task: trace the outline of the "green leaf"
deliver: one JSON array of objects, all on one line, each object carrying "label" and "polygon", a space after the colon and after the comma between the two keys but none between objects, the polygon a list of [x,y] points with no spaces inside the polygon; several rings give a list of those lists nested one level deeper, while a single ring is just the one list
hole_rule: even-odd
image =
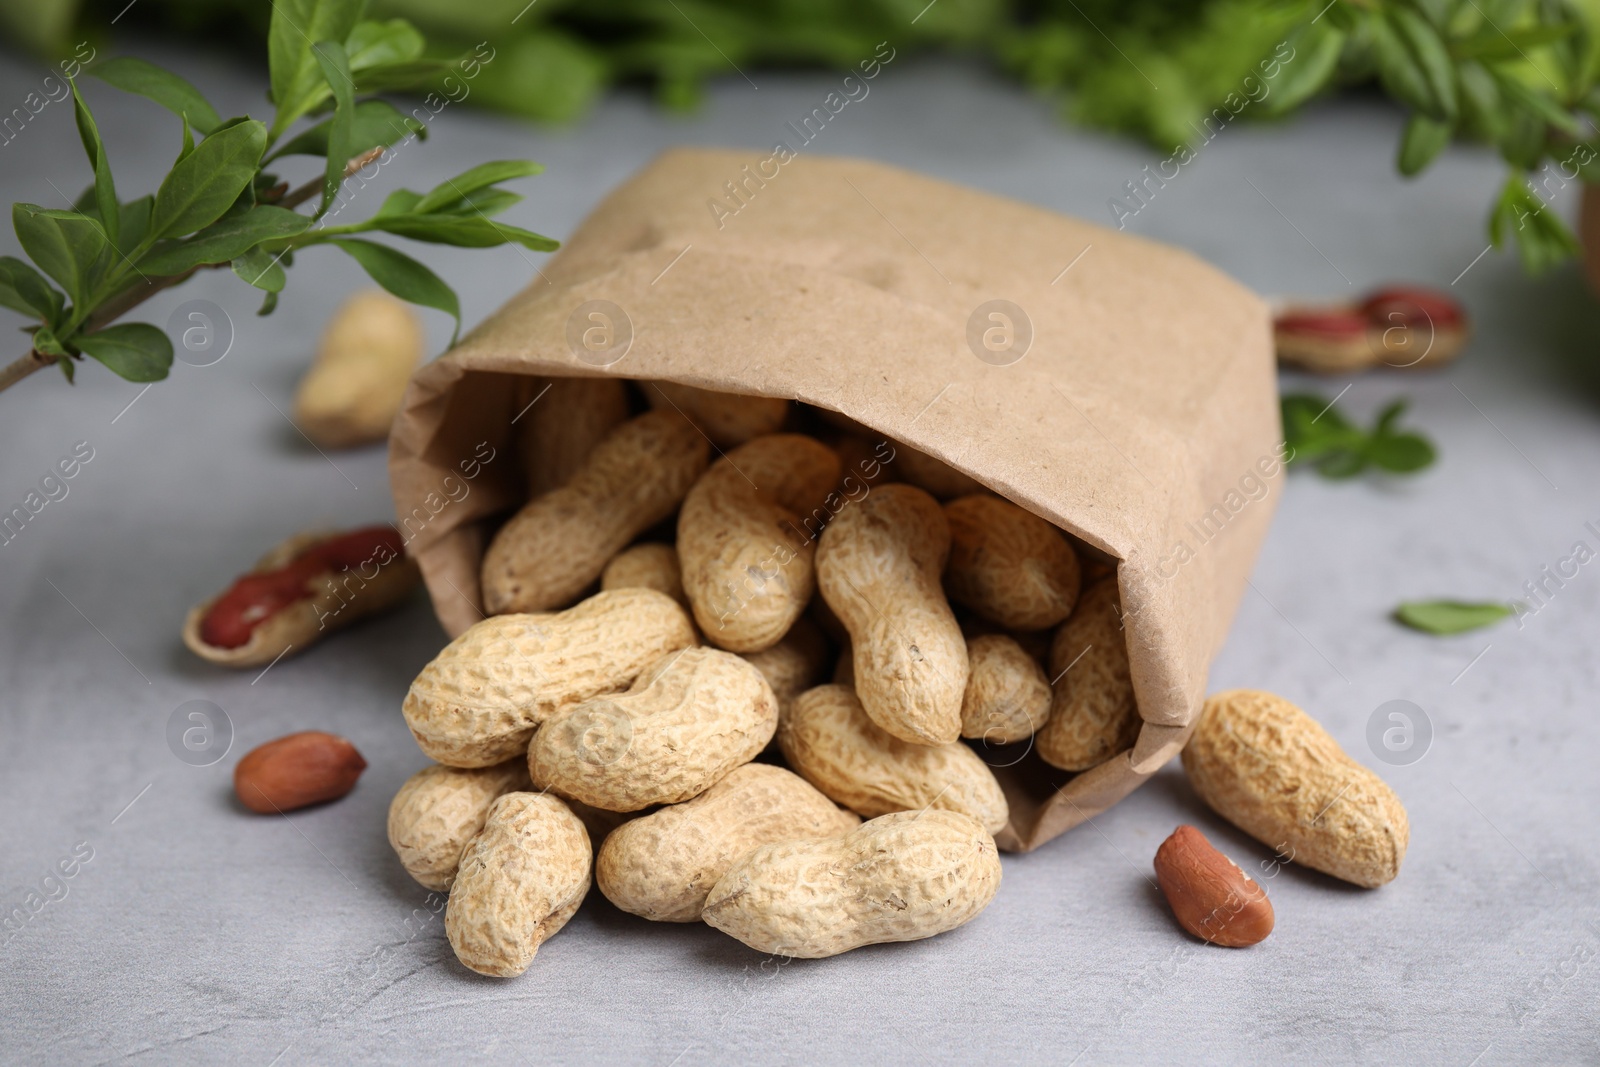
[{"label": "green leaf", "polygon": [[1390,9],[1371,16],[1367,23],[1380,80],[1387,92],[1401,102],[1438,120],[1448,120],[1454,117],[1453,90],[1449,109],[1439,95],[1434,72],[1416,53],[1412,36],[1420,17],[1402,10]]},{"label": "green leaf", "polygon": [[219,116],[202,94],[187,80],[156,65],[135,57],[118,57],[96,65],[88,73],[121,90],[146,97],[181,117],[203,135],[211,132],[219,123]]},{"label": "green leaf", "polygon": [[311,226],[312,220],[293,211],[270,205],[260,205],[238,214],[228,214],[185,241],[159,246],[139,262],[140,270],[147,274],[165,276],[179,275],[199,265],[230,262],[263,242],[292,237],[304,232]]},{"label": "green leaf", "polygon": [[81,335],[76,338],[76,344],[84,353],[95,359],[126,380],[137,382],[152,382],[166,378],[173,360],[173,348],[165,333],[148,323],[116,324],[94,333]]},{"label": "green leaf", "polygon": [[407,20],[396,18],[385,21],[364,20],[357,24],[344,42],[351,71],[362,71],[374,68],[409,63],[418,59],[423,53],[425,42],[423,36]]},{"label": "green leaf", "polygon": [[[412,133],[418,134],[418,139],[426,139],[426,126],[383,100],[363,100],[355,105],[352,119],[350,151],[352,156],[358,156],[375,147],[389,147],[403,140]],[[330,118],[304,131],[274,151],[267,161],[287,155],[308,155],[325,156],[329,154],[329,136],[334,119]]]},{"label": "green leaf", "polygon": [[532,161],[511,160],[482,163],[435,187],[416,204],[412,211],[419,214],[438,210],[460,200],[476,190],[509,180],[537,175],[543,171],[543,166]]},{"label": "green leaf", "polygon": [[1527,185],[1524,176],[1514,172],[1507,180],[1491,213],[1489,228],[1491,241],[1497,247],[1503,247],[1508,238],[1515,241],[1524,266],[1531,274],[1538,274],[1580,253],[1578,243],[1563,221],[1552,211],[1545,210],[1546,205]]},{"label": "green leaf", "polygon": [[377,67],[354,72],[355,87],[359,92],[367,93],[411,89],[452,69],[450,63],[442,60],[423,60]]},{"label": "green leaf", "polygon": [[274,293],[281,291],[286,283],[286,273],[278,259],[261,248],[256,246],[233,260],[231,266],[234,273],[249,284],[257,288]]},{"label": "green leaf", "polygon": [[1581,137],[1587,135],[1583,125],[1574,116],[1548,95],[1544,89],[1529,86],[1513,77],[1503,76],[1493,71],[1496,76],[1496,82],[1506,98],[1533,114],[1543,121],[1575,137]]},{"label": "green leaf", "polygon": [[266,129],[259,121],[246,121],[209,136],[178,162],[162,183],[156,195],[152,214],[151,237],[176,237],[191,233],[217,220],[249,185],[261,159],[266,143]]},{"label": "green leaf", "polygon": [[330,41],[343,42],[349,37],[361,15],[364,0],[274,0],[268,36],[268,51],[271,94],[276,110],[271,129],[271,139],[275,140],[296,120],[328,97],[328,85],[312,49],[314,42]]},{"label": "green leaf", "polygon": [[69,79],[74,102],[75,119],[83,146],[95,175],[94,190],[98,216],[107,239],[116,245],[119,236],[120,212],[111,168],[95,122],[74,80]]},{"label": "green leaf", "polygon": [[147,195],[123,204],[119,208],[119,237],[118,246],[126,252],[138,247],[147,236],[154,203],[154,195]]},{"label": "green leaf", "polygon": [[1402,174],[1411,177],[1421,172],[1450,142],[1454,127],[1449,123],[1436,121],[1419,112],[1413,112],[1405,128],[1399,149],[1397,164]]},{"label": "green leaf", "polygon": [[403,188],[394,191],[385,198],[375,217],[380,218],[385,216],[406,214],[412,212],[416,204],[422,200],[422,195]]},{"label": "green leaf", "polygon": [[1352,425],[1334,406],[1311,394],[1284,396],[1281,401],[1285,441],[1291,450],[1290,464],[1310,464],[1325,478],[1340,479],[1353,477],[1372,467],[1392,473],[1411,473],[1431,465],[1437,457],[1432,444],[1421,435],[1397,429],[1397,422],[1407,406],[1403,400],[1393,402],[1382,409],[1370,433]]},{"label": "green leaf", "polygon": [[81,213],[46,209],[26,203],[15,203],[13,207],[13,226],[23,249],[36,265],[63,287],[76,305],[87,305],[95,265],[106,244],[105,234],[97,221]]},{"label": "green leaf", "polygon": [[444,311],[456,319],[456,331],[452,336],[452,347],[459,331],[460,315],[458,298],[451,288],[422,264],[387,246],[359,239],[335,239],[330,242],[354,258],[375,282],[394,295],[410,302]]},{"label": "green leaf", "polygon": [[335,109],[331,120],[322,199],[316,215],[321,216],[333,202],[344,179],[346,167],[353,155],[353,86],[348,58],[342,45],[331,40],[315,44],[313,52],[335,99]]},{"label": "green leaf", "polygon": [[1432,465],[1436,458],[1435,448],[1427,439],[1412,433],[1374,436],[1368,443],[1365,454],[1371,464],[1391,473],[1403,474],[1417,471]]},{"label": "green leaf", "polygon": [[1434,108],[1430,110],[1435,118],[1453,121],[1458,113],[1458,98],[1456,86],[1454,62],[1438,30],[1422,15],[1403,7],[1396,6],[1388,9],[1388,15],[1415,61],[1417,69],[1427,86],[1428,92],[1434,103]]},{"label": "green leaf", "polygon": [[45,355],[51,355],[70,362],[72,353],[64,347],[50,327],[43,326],[33,332],[32,343],[33,349]]},{"label": "green leaf", "polygon": [[1497,602],[1467,602],[1445,599],[1436,600],[1404,602],[1394,612],[1395,619],[1408,627],[1434,635],[1452,635],[1488,626],[1516,613],[1514,605]]},{"label": "green leaf", "polygon": [[1294,51],[1294,60],[1281,68],[1270,95],[1265,101],[1267,113],[1277,115],[1285,114],[1302,104],[1330,83],[1348,37],[1327,18],[1300,28],[1289,38]]},{"label": "green leaf", "polygon": [[274,291],[267,291],[261,307],[256,314],[259,316],[266,316],[272,313],[276,308],[278,301],[278,292]]},{"label": "green leaf", "polygon": [[369,222],[372,228],[420,241],[467,247],[490,247],[508,243],[516,243],[535,251],[552,251],[559,247],[559,242],[536,233],[475,216],[410,214],[397,216],[376,216]]},{"label": "green leaf", "polygon": [[63,294],[50,285],[41,274],[26,262],[11,256],[0,256],[0,304],[26,315],[39,317],[48,325],[57,325],[65,303]]}]

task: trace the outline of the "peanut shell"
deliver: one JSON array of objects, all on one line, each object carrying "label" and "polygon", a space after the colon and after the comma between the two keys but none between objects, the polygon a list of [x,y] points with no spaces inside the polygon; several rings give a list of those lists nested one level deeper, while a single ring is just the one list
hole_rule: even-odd
[{"label": "peanut shell", "polygon": [[967,607],[1007,629],[1030,631],[1053,627],[1069,616],[1080,592],[1080,571],[1076,554],[1061,531],[1043,519],[1001,498],[979,493],[949,502],[944,508],[951,530],[951,550],[943,581],[951,601]]},{"label": "peanut shell", "polygon": [[483,827],[493,801],[506,792],[529,790],[526,762],[517,758],[496,766],[469,769],[433,764],[407,779],[392,801],[387,815],[388,840],[408,873],[423,886],[434,891],[448,891],[454,879],[463,848]]},{"label": "peanut shell", "polygon": [[1037,752],[1049,764],[1069,771],[1088,770],[1133,747],[1141,726],[1133,689],[1115,578],[1106,578],[1086,590],[1069,620],[1060,627],[1052,643],[1050,665],[1054,693],[1049,721],[1036,735]]}]

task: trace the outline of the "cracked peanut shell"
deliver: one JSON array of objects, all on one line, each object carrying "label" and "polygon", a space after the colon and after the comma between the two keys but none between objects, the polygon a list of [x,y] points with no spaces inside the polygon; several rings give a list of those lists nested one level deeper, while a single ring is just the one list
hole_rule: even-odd
[{"label": "cracked peanut shell", "polygon": [[760,952],[798,958],[822,958],[869,944],[922,939],[953,929],[976,917],[992,901],[1001,881],[1001,866],[992,836],[972,818],[957,812],[933,809],[922,812],[903,811],[876,818],[837,838],[766,845],[756,849],[726,873],[707,896],[703,920]]}]

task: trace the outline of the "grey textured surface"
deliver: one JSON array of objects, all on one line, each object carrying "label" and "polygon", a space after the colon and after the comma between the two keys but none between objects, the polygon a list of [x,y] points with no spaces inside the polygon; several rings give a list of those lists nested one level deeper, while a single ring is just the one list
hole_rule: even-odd
[{"label": "grey textured surface", "polygon": [[[145,394],[91,365],[73,390],[50,372],[0,397],[0,499],[8,509],[78,440],[95,458],[1,555],[0,890],[9,909],[83,841],[94,856],[0,951],[0,1060],[33,1063],[633,1062],[1142,1063],[1406,1062],[1477,1065],[1600,1062],[1600,784],[1595,706],[1600,566],[1586,566],[1526,623],[1443,640],[1398,629],[1385,614],[1405,597],[1512,598],[1581,541],[1600,549],[1600,420],[1596,306],[1571,268],[1531,283],[1507,256],[1486,255],[1457,284],[1480,329],[1461,365],[1429,378],[1379,374],[1353,381],[1343,403],[1363,419],[1401,392],[1442,452],[1433,471],[1401,482],[1292,480],[1211,685],[1275,689],[1313,712],[1352,754],[1382,771],[1411,811],[1412,850],[1396,883],[1365,893],[1291,866],[1268,879],[1280,928],[1252,951],[1219,951],[1181,937],[1148,877],[1155,847],[1177,822],[1193,822],[1249,869],[1271,855],[1203,810],[1175,765],[1118,808],[1031,856],[1006,858],[1000,897],[975,923],[942,938],[780,966],[707,927],[647,924],[595,896],[517,981],[484,980],[456,965],[425,897],[392,857],[382,832],[388,798],[423,761],[398,714],[406,684],[444,640],[422,602],[268,670],[233,674],[193,659],[176,637],[185,610],[290,531],[390,517],[381,449],[321,457],[281,415],[323,320],[361,280],[353,265],[330,250],[303,255],[275,317],[255,318],[256,295],[229,274],[206,276],[147,305],[157,324],[185,299],[208,298],[228,311],[239,334],[229,357],[209,368],[184,367]],[[1483,151],[1455,148],[1423,180],[1404,184],[1391,171],[1399,116],[1371,102],[1322,105],[1285,125],[1230,127],[1131,221],[1128,229],[1190,248],[1263,292],[1337,296],[1394,277],[1447,285],[1483,250],[1481,219],[1502,172]],[[1137,146],[1059,125],[1047,106],[973,68],[897,61],[809,149],[878,158],[1104,222],[1107,199],[1154,157]],[[665,116],[637,96],[614,97],[578,128],[544,132],[452,107],[384,171],[372,203],[396,184],[423,189],[478,159],[532,156],[550,167],[508,219],[558,236],[654,151],[678,143],[767,146],[838,83],[830,74],[724,81],[694,117]],[[248,816],[230,798],[231,764],[255,743],[304,727],[350,736],[372,765],[349,799],[287,818]],[[68,105],[52,104],[0,156],[4,196],[53,205],[86,181]],[[89,84],[123,191],[152,187],[179,143],[176,123],[153,106]],[[531,253],[432,251],[475,322],[532,277]],[[214,700],[235,724],[231,755],[205,769],[180,763],[164,740],[169,714],[190,699]],[[1436,734],[1425,759],[1404,768],[1377,763],[1365,739],[1369,715],[1397,697],[1425,708]],[[139,46],[195,78],[228,114],[260,106],[261,75],[232,60]],[[0,103],[9,111],[45,73],[10,57],[0,65]]]}]

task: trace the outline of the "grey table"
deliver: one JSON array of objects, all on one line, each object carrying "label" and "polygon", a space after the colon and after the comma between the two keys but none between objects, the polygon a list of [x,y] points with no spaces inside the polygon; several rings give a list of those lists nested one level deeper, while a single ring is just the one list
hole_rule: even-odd
[{"label": "grey table", "polygon": [[[1513,598],[1582,543],[1600,548],[1597,314],[1575,268],[1530,282],[1508,256],[1483,252],[1481,220],[1502,172],[1483,150],[1454,148],[1419,182],[1392,173],[1398,115],[1361,101],[1321,105],[1283,126],[1231,125],[1130,221],[1129,230],[1186,246],[1266,294],[1341,295],[1399,277],[1456,288],[1479,324],[1469,355],[1445,374],[1308,382],[1364,419],[1398,393],[1441,450],[1436,468],[1404,481],[1291,479],[1211,687],[1267,687],[1310,709],[1351,753],[1383,771],[1410,810],[1411,852],[1396,883],[1368,893],[1291,866],[1267,880],[1280,928],[1253,951],[1216,950],[1181,936],[1148,878],[1154,848],[1179,822],[1193,822],[1249,867],[1271,856],[1202,807],[1175,765],[1117,808],[1033,855],[1006,858],[1003,893],[981,918],[947,937],[781,966],[702,926],[653,925],[618,912],[596,895],[518,981],[483,980],[456,965],[427,899],[393,859],[382,830],[389,797],[424,762],[397,712],[408,682],[444,641],[423,602],[268,670],[234,674],[196,661],[176,639],[183,613],[266,545],[305,527],[389,518],[382,449],[319,456],[283,416],[322,322],[363,279],[334,251],[302,256],[276,316],[256,319],[257,296],[228,274],[206,276],[147,305],[158,324],[191,298],[224,308],[237,334],[228,357],[143,391],[91,366],[72,390],[50,373],[0,396],[0,502],[8,509],[80,441],[94,456],[16,540],[1,546],[0,900],[21,904],[63,860],[73,872],[0,950],[0,1058],[12,1062],[615,1062],[652,1063],[1013,1061],[1062,1064],[1400,1062],[1476,1065],[1600,1062],[1599,733],[1594,714],[1600,565],[1584,566],[1523,622],[1446,640],[1403,631],[1385,617],[1403,597]],[[1047,105],[976,68],[899,60],[831,124],[810,150],[873,157],[1108,223],[1108,201],[1154,157],[1138,145],[1062,126]],[[453,107],[384,171],[372,201],[398,185],[425,189],[474,160],[529,156],[549,165],[509,220],[561,236],[608,190],[663,147],[684,143],[767,147],[838,84],[823,72],[725,80],[693,117],[664,115],[635,95],[614,96],[578,127],[545,131]],[[345,801],[283,818],[246,815],[230,798],[232,762],[262,740],[309,727],[350,736],[372,765]],[[4,197],[53,204],[86,181],[69,107],[52,104],[0,153]],[[179,146],[176,122],[147,104],[89,84],[123,191],[152,187]],[[430,254],[475,322],[531,278],[535,256],[506,249]],[[229,58],[134,42],[141,52],[186,72],[230,114],[261,106],[262,76]],[[232,720],[232,753],[209,767],[186,766],[167,747],[168,717],[188,700],[212,700]],[[1432,745],[1420,762],[1390,767],[1367,744],[1369,719],[1392,699],[1412,700],[1432,724]],[[0,106],[20,102],[46,72],[11,58],[0,67]]]}]

